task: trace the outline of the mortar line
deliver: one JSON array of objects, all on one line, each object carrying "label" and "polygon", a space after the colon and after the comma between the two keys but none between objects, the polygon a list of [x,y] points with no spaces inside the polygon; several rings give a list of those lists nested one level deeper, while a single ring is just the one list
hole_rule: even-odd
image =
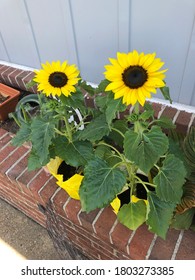
[{"label": "mortar line", "polygon": [[176,256],[180,246],[181,242],[183,238],[184,233],[184,229],[183,231],[182,229],[177,240],[174,250],[172,255],[171,260],[175,260]]},{"label": "mortar line", "polygon": [[148,260],[150,256],[156,241],[157,237],[157,235],[155,234],[153,239],[147,252],[145,259]]}]

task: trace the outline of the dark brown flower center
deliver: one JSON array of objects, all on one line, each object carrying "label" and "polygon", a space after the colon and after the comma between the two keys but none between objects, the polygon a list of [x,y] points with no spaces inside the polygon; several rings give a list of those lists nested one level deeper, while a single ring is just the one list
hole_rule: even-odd
[{"label": "dark brown flower center", "polygon": [[65,73],[61,72],[54,72],[50,74],[49,79],[49,83],[54,87],[60,88],[66,85],[68,80],[68,79]]},{"label": "dark brown flower center", "polygon": [[147,71],[142,67],[140,66],[130,66],[129,68],[125,69],[122,75],[123,83],[124,81],[125,85],[129,87],[129,88],[136,89],[144,85],[145,82],[147,81],[148,77]]}]

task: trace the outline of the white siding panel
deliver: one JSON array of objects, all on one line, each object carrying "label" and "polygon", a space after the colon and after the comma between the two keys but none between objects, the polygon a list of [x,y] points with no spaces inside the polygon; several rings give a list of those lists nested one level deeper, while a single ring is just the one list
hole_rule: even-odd
[{"label": "white siding panel", "polygon": [[16,63],[28,66],[37,67],[39,63],[37,52],[29,23],[28,16],[26,12],[25,7],[23,0],[0,0],[0,24],[2,37],[4,42],[11,61],[14,63]]},{"label": "white siding panel", "polygon": [[191,106],[195,106],[195,84],[194,87],[192,94],[192,98],[190,104]]},{"label": "white siding panel", "polygon": [[85,0],[72,0],[71,3],[72,12],[74,23],[74,27],[76,39],[76,45],[78,52],[79,65],[83,78],[95,83],[99,81],[104,78],[102,73],[105,72],[104,65],[108,63],[108,57],[116,56],[115,55],[118,48],[118,0],[101,0],[97,1]]},{"label": "white siding panel", "polygon": [[118,0],[118,51],[123,52],[129,52],[130,48],[131,30],[130,22],[131,6],[131,1],[127,0],[123,0],[123,1]]},{"label": "white siding panel", "polygon": [[[97,83],[104,78],[104,65],[109,63],[108,57],[116,57],[117,51],[126,52],[136,49],[140,52],[156,52],[158,57],[165,61],[165,68],[168,68],[166,81],[171,90],[171,95],[174,101],[195,106],[195,4],[195,0],[0,0],[0,59],[27,66],[39,68],[41,63],[54,60],[67,60],[78,65],[83,78],[90,82]],[[159,93],[156,97],[163,98]]]},{"label": "white siding panel", "polygon": [[4,43],[3,40],[1,33],[0,34],[0,60],[8,61],[9,62],[10,61],[6,48]]},{"label": "white siding panel", "polygon": [[[192,26],[191,30],[191,35],[189,38],[189,44],[188,51],[186,55],[186,59],[184,71],[182,84],[180,93],[179,97],[179,101],[180,103],[189,104],[192,102],[193,105],[195,105],[195,96],[193,97],[195,86],[195,16],[194,18],[194,23]],[[190,101],[194,99],[194,101]]]},{"label": "white siding panel", "polygon": [[71,63],[77,63],[77,56],[75,48],[74,37],[72,26],[72,22],[70,10],[69,1],[65,0],[26,0],[26,4],[32,25],[34,34],[41,62],[44,63],[45,61],[60,60],[62,61],[67,60]]},{"label": "white siding panel", "polygon": [[194,18],[195,6],[195,0],[165,0],[161,1],[151,0],[132,0],[132,6],[131,8],[132,12],[131,16],[132,24],[131,32],[132,36],[131,41],[131,48],[135,48],[140,51],[151,52],[156,51],[158,57],[161,57],[166,63],[165,67],[168,68],[167,76],[166,80],[171,89],[171,95],[175,101],[179,101],[180,90],[182,85],[183,75],[190,41],[189,43]]}]

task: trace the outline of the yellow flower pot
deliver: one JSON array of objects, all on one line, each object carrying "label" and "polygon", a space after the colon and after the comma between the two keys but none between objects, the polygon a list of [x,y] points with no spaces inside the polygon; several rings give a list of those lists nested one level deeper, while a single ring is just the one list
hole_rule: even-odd
[{"label": "yellow flower pot", "polygon": [[65,181],[63,180],[63,176],[62,174],[58,174],[58,169],[61,164],[63,161],[61,158],[57,157],[56,158],[51,160],[47,165],[47,167],[49,171],[57,180],[56,184],[67,192],[71,198],[78,200],[80,199],[79,196],[79,189],[84,176],[80,175],[81,174],[76,174],[72,176],[67,180]]}]

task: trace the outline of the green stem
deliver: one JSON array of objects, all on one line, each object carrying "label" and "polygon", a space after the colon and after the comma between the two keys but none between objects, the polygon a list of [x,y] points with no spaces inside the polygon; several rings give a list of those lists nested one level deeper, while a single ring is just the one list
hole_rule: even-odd
[{"label": "green stem", "polygon": [[10,113],[10,117],[12,117],[18,126],[21,127],[21,124],[18,120],[14,114],[15,113]]},{"label": "green stem", "polygon": [[134,104],[134,110],[135,114],[139,115],[139,102],[136,102],[135,106]]},{"label": "green stem", "polygon": [[123,138],[125,138],[124,134],[119,130],[115,128],[112,127],[111,130],[118,132]]},{"label": "green stem", "polygon": [[142,181],[138,176],[135,176],[135,177],[138,181],[138,182],[142,184],[147,192],[149,192],[148,187],[147,189],[147,185],[150,186],[154,187],[154,188],[157,186],[151,183]]},{"label": "green stem", "polygon": [[100,142],[100,143],[96,145],[98,146],[103,145],[108,147],[112,149],[118,154],[122,161],[123,159],[123,158],[121,154],[116,148],[111,145],[108,144],[104,142]]},{"label": "green stem", "polygon": [[54,128],[55,132],[60,135],[65,136],[67,135],[59,130],[60,129]]},{"label": "green stem", "polygon": [[124,156],[124,163],[125,163],[129,178],[127,179],[129,179],[130,195],[130,199],[131,201],[131,196],[133,195],[136,184],[135,183],[135,175],[137,171],[137,167],[132,163],[130,165],[130,161],[129,163],[125,158]]},{"label": "green stem", "polygon": [[66,108],[64,111],[64,118],[66,129],[69,142],[72,142],[72,133],[70,125],[68,121],[68,116]]},{"label": "green stem", "polygon": [[158,165],[154,164],[154,168],[155,166],[157,170],[160,171],[160,167]]}]

